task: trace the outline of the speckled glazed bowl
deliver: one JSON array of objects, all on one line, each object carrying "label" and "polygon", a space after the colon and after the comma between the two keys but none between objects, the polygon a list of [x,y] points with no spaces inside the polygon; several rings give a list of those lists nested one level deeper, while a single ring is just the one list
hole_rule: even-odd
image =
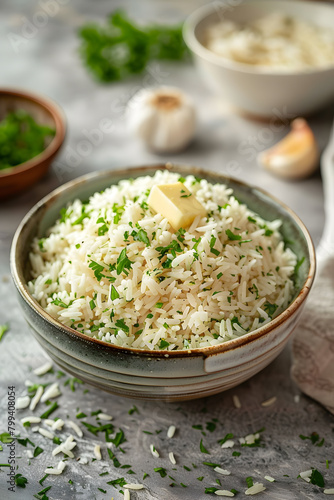
[{"label": "speckled glazed bowl", "polygon": [[[170,401],[193,399],[211,395],[228,389],[241,383],[268,365],[284,348],[297,322],[313,281],[315,270],[315,255],[312,241],[305,227],[295,214],[282,204],[261,190],[221,175],[191,167],[167,165],[160,165],[89,174],[74,180],[52,192],[35,205],[22,221],[14,237],[11,252],[11,269],[24,315],[35,337],[44,349],[61,368],[81,379],[99,388],[121,396]],[[28,291],[29,272],[28,255],[31,242],[35,236],[42,237],[59,216],[60,209],[75,198],[86,199],[92,194],[124,179],[153,174],[158,169],[168,169],[184,175],[193,174],[214,183],[223,183],[233,188],[236,196],[253,210],[268,220],[283,219],[282,233],[297,256],[305,259],[299,271],[295,295],[289,307],[267,325],[253,332],[219,345],[190,351],[152,351],[118,347],[99,340],[90,338],[62,324],[46,313]]]}]

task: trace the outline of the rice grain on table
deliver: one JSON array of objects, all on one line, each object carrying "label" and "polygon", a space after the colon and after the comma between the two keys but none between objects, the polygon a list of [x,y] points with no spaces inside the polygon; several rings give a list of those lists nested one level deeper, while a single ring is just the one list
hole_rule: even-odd
[{"label": "rice grain on table", "polygon": [[88,202],[74,201],[62,210],[60,217],[42,240],[34,239],[30,254],[33,279],[28,284],[31,293],[48,313],[65,325],[87,335],[119,346],[153,350],[187,350],[211,346],[234,339],[265,325],[289,305],[294,291],[293,275],[297,258],[289,248],[285,249],[282,236],[279,232],[281,221],[266,221],[238,201],[233,195],[232,188],[187,176],[184,184],[207,210],[207,217],[196,217],[190,227],[174,231],[166,218],[151,211],[147,203],[149,192],[154,185],[178,182],[179,174],[159,170],[153,177],[147,176],[121,182],[91,196]]}]

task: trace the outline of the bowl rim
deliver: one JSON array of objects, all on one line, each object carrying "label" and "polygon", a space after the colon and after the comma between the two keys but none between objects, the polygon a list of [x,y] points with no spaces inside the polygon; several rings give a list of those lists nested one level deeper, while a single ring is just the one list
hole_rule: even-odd
[{"label": "bowl rim", "polygon": [[[183,25],[183,37],[186,44],[193,53],[202,58],[223,68],[246,74],[259,75],[277,77],[294,77],[319,74],[325,74],[334,71],[334,63],[323,68],[305,69],[297,71],[285,70],[281,70],[262,65],[252,65],[235,61],[216,54],[201,43],[195,34],[195,30],[200,23],[212,15],[220,9],[224,12],[224,1],[219,5],[215,2],[200,7],[187,17]],[[245,3],[240,3],[231,9],[237,9],[250,6],[251,4],[264,5],[276,5],[285,6],[298,5],[301,9],[304,6],[320,8],[328,10],[331,6],[324,2],[317,2],[309,0],[249,0]]]},{"label": "bowl rim", "polygon": [[[261,188],[247,183],[226,175],[197,167],[186,165],[167,163],[165,164],[156,164],[92,172],[74,179],[62,185],[48,194],[32,207],[22,220],[14,234],[10,254],[10,265],[12,277],[18,292],[31,309],[45,321],[76,340],[82,340],[109,351],[132,354],[138,356],[160,358],[201,357],[205,358],[243,346],[268,335],[292,316],[305,300],[312,286],[314,280],[316,268],[316,260],[315,251],[312,239],[306,227],[299,217],[285,204]],[[306,241],[309,255],[310,263],[306,280],[297,296],[280,314],[266,325],[239,337],[213,346],[177,351],[140,349],[136,348],[118,346],[83,334],[63,324],[46,312],[29,291],[23,276],[18,270],[17,261],[19,255],[18,246],[23,230],[30,219],[42,209],[56,201],[61,194],[82,184],[88,183],[100,177],[109,177],[112,183],[112,176],[126,175],[127,177],[149,175],[148,172],[160,170],[166,170],[177,173],[180,168],[183,174],[215,178],[219,183],[223,180],[232,182],[239,185],[259,192],[284,209],[300,228]]]},{"label": "bowl rim", "polygon": [[30,159],[22,163],[2,171],[0,169],[0,180],[8,178],[14,175],[18,175],[31,169],[53,156],[60,148],[65,138],[66,132],[66,117],[64,112],[60,106],[53,100],[47,96],[33,92],[18,88],[10,88],[0,87],[0,98],[4,96],[9,96],[23,98],[34,103],[47,110],[54,120],[56,133],[52,140],[42,152]]}]

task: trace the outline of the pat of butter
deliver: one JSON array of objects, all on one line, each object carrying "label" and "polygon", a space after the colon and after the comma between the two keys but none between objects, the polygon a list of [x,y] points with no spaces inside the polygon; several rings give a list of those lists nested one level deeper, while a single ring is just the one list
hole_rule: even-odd
[{"label": "pat of butter", "polygon": [[196,198],[194,194],[189,191],[181,182],[178,182],[173,184],[157,185],[152,188],[148,200],[148,204],[155,212],[160,213],[163,217],[167,218],[172,227],[176,230],[188,227],[199,214],[202,217],[206,215],[206,210]]}]

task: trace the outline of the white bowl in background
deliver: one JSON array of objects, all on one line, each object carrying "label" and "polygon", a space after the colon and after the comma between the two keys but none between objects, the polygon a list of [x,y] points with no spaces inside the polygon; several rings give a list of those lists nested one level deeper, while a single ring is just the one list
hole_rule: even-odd
[{"label": "white bowl in background", "polygon": [[286,0],[250,0],[234,6],[227,2],[216,2],[202,7],[194,12],[185,22],[183,32],[184,38],[186,43],[193,54],[195,62],[202,76],[212,90],[237,107],[253,114],[267,117],[272,116],[283,116],[291,118],[312,113],[334,100],[334,65],[324,69],[319,68],[293,72],[239,63],[217,55],[203,45],[203,37],[207,27],[223,19],[227,19],[239,23],[246,23],[275,12],[281,12],[305,22],[319,26],[334,29],[334,6],[317,2]]}]

